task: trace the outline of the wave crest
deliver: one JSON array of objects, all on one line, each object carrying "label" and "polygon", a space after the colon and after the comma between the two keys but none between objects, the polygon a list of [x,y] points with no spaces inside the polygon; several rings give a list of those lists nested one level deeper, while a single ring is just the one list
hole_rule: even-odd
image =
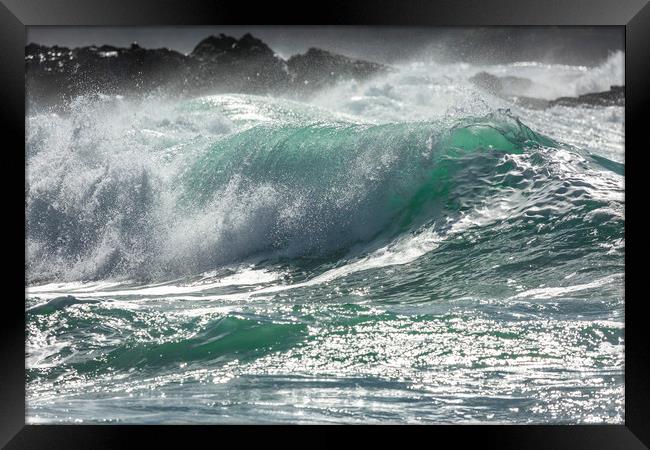
[{"label": "wave crest", "polygon": [[[531,130],[506,111],[457,121],[367,124],[326,119],[295,123],[285,120],[243,127],[239,131],[191,134],[210,114],[225,124],[228,119],[211,108],[183,109],[162,112],[147,128],[137,123],[137,131],[106,137],[106,125],[99,119],[83,128],[68,126],[69,134],[63,137],[75,151],[62,155],[50,128],[37,128],[31,139],[47,142],[29,160],[31,178],[27,206],[28,232],[28,273],[33,281],[56,279],[69,281],[113,277],[158,279],[199,273],[222,265],[269,258],[336,258],[355,248],[374,247],[422,226],[444,227],[487,198],[524,185],[516,176],[502,176],[512,169],[513,160],[503,156],[558,146],[555,142]],[[536,174],[534,165],[520,176],[530,180]],[[58,126],[56,134],[67,128]]]}]

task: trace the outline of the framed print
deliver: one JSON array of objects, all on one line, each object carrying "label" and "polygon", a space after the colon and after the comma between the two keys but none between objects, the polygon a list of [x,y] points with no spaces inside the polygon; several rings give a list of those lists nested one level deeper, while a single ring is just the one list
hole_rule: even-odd
[{"label": "framed print", "polygon": [[648,443],[648,346],[644,334],[644,297],[630,289],[642,283],[641,217],[644,117],[647,110],[650,7],[643,1],[614,3],[578,1],[542,6],[532,2],[354,2],[313,12],[279,5],[258,6],[212,2],[4,2],[1,6],[4,118],[8,182],[6,224],[16,249],[8,258],[6,282],[11,288],[5,302],[2,444],[10,448],[128,447],[133,434],[164,441],[227,432],[229,425],[262,426],[272,436],[283,424],[311,434],[315,425],[374,425],[372,434],[403,432],[476,441],[499,448],[644,448]]}]

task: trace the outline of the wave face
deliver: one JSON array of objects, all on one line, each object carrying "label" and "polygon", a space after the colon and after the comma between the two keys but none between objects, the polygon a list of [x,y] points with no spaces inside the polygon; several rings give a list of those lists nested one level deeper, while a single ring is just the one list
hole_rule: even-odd
[{"label": "wave face", "polygon": [[[306,123],[293,123],[277,117],[271,124],[258,124],[213,138],[214,144],[198,137],[205,150],[182,150],[184,143],[173,140],[179,133],[184,140],[194,124],[182,124],[180,133],[165,118],[155,125],[167,131],[141,129],[124,139],[122,134],[106,140],[104,117],[95,117],[89,126],[74,116],[57,123],[52,117],[38,117],[45,125],[72,131],[66,147],[45,137],[46,148],[31,155],[32,172],[46,175],[30,181],[27,207],[30,264],[27,272],[36,279],[76,280],[119,276],[140,278],[188,275],[249,258],[265,258],[330,256],[371,241],[414,229],[413,221],[432,221],[443,216],[451,217],[484,199],[490,183],[474,177],[478,172],[490,177],[506,154],[518,154],[553,142],[537,134],[511,115],[496,113],[480,118],[468,118],[447,124],[436,122],[368,124],[337,120],[316,114]],[[216,129],[229,121],[218,108],[200,108],[200,115],[223,117]],[[185,113],[196,114],[195,104],[182,106],[175,121]],[[237,98],[233,101],[255,102],[255,98]],[[34,135],[39,136],[45,126],[38,124]],[[475,191],[469,197],[465,193],[469,187]]]},{"label": "wave face", "polygon": [[[569,423],[622,421],[624,202],[623,112],[621,107],[526,109],[475,89],[467,80],[484,67],[416,63],[364,83],[344,82],[303,102],[269,97],[223,94],[189,100],[104,98],[77,98],[66,115],[34,110],[26,117],[27,153],[28,415],[32,422],[67,421],[89,417],[51,397],[54,388],[66,404],[93,404],[99,420],[146,423],[160,419],[175,422],[355,421]],[[534,89],[568,79],[576,91],[615,75],[619,56],[613,55],[603,66],[591,69],[533,64],[488,67],[489,71],[531,77]],[[182,403],[188,415],[169,406]]]}]

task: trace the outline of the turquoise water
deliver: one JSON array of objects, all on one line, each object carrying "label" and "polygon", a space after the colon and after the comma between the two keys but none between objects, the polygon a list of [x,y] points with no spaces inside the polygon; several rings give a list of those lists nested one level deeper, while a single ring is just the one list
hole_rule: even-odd
[{"label": "turquoise water", "polygon": [[[624,300],[624,201],[622,108],[524,110],[472,90],[466,82],[422,75],[417,65],[368,84],[342,85],[323,97],[300,102],[268,97],[222,94],[190,100],[77,99],[70,115],[33,111],[27,116],[27,421],[31,423],[71,422],[164,423],[623,423]],[[438,92],[425,102],[413,95],[431,87]]]}]

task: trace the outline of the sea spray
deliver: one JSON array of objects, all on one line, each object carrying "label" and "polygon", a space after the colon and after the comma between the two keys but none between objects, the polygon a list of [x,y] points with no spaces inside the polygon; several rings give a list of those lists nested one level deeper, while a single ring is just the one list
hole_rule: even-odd
[{"label": "sea spray", "polygon": [[[503,154],[524,152],[542,146],[553,146],[553,141],[535,133],[504,111],[481,118],[467,118],[450,125],[439,122],[377,125],[323,121],[319,116],[297,124],[282,119],[232,132],[220,129],[208,140],[191,132],[197,121],[182,105],[176,119],[146,117],[151,128],[126,127],[125,134],[105,129],[102,122],[74,122],[81,119],[73,116],[69,136],[39,134],[41,140],[63,140],[69,147],[50,146],[34,155],[27,164],[34,173],[27,205],[29,262],[28,271],[34,279],[92,279],[114,276],[130,278],[189,275],[248,258],[329,256],[378,237],[389,238],[399,231],[407,231],[415,216],[429,204],[429,216],[419,217],[420,222],[436,220],[436,214],[458,215],[458,207],[451,204],[460,186],[455,185],[466,165],[476,161],[474,153],[491,153],[484,162],[487,171]],[[62,133],[61,118],[45,117],[58,122],[56,131]],[[293,105],[289,103],[280,105],[284,114]],[[197,114],[200,121],[206,113],[205,109]]]},{"label": "sea spray", "polygon": [[[622,423],[624,411],[624,189],[623,112],[621,107],[527,109],[478,90],[466,80],[486,66],[413,64],[364,82],[343,82],[303,103],[274,97],[224,94],[187,99],[94,97],[76,99],[67,114],[31,108],[26,118],[27,184],[26,390],[28,422],[205,423],[594,423]],[[489,67],[502,75],[529,76],[540,91],[548,79],[554,88],[572,90],[591,73],[599,80],[598,69],[529,63]]]}]

